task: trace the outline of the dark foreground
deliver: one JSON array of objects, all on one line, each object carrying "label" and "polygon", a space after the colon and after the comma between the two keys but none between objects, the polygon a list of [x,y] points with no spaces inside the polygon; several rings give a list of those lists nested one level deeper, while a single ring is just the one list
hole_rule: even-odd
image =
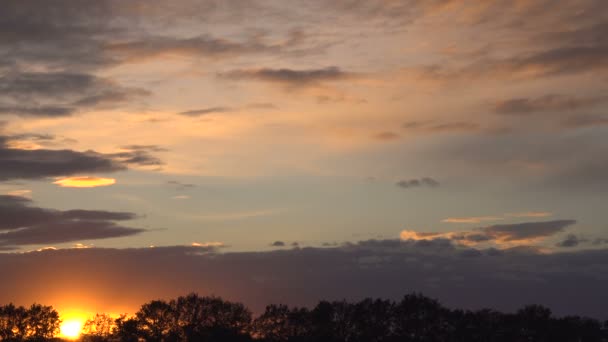
[{"label": "dark foreground", "polygon": [[[405,295],[399,302],[367,299],[356,303],[321,301],[314,309],[288,307],[283,305],[269,305],[261,315],[254,319],[251,313],[243,304],[225,301],[217,297],[200,297],[194,293],[169,301],[157,300],[145,303],[133,317],[122,316],[116,319],[104,314],[98,314],[85,324],[81,341],[101,342],[106,341],[241,341],[354,342],[407,341],[468,342],[518,342],[522,341],[544,342],[569,342],[608,341],[608,322],[576,316],[554,317],[549,309],[538,305],[526,306],[512,315],[491,310],[468,311],[448,309],[440,305],[437,301],[418,294]],[[60,323],[59,313],[51,307],[34,304],[30,308],[18,307],[11,304],[0,307],[0,341],[60,341],[58,337]]]}]

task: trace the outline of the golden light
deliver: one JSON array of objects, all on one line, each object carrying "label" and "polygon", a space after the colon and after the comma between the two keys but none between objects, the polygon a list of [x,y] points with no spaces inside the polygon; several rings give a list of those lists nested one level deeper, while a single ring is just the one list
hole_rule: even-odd
[{"label": "golden light", "polygon": [[116,180],[112,178],[88,177],[71,177],[67,178],[59,179],[53,183],[62,187],[66,187],[87,188],[92,187],[107,186],[115,184]]},{"label": "golden light", "polygon": [[82,319],[72,318],[63,321],[60,327],[60,335],[65,338],[70,339],[76,339],[80,336],[82,329],[84,323]]}]

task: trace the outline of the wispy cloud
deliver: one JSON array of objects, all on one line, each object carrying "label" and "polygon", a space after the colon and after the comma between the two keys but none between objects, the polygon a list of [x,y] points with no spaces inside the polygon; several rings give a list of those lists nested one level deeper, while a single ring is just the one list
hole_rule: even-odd
[{"label": "wispy cloud", "polygon": [[401,180],[397,182],[396,181],[396,186],[405,189],[421,187],[437,187],[441,184],[440,183],[434,179],[430,177],[423,177],[419,179],[411,179]]}]

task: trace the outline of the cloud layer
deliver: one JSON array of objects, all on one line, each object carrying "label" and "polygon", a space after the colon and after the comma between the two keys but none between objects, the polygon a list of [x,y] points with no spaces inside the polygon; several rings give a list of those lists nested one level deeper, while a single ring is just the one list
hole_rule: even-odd
[{"label": "cloud layer", "polygon": [[[80,301],[100,311],[113,312],[112,310],[135,311],[139,304],[151,298],[167,298],[192,291],[223,296],[230,299],[242,301],[258,312],[269,302],[297,305],[311,305],[320,299],[335,300],[370,297],[400,298],[404,293],[419,291],[437,298],[448,306],[471,308],[493,308],[510,311],[530,303],[546,304],[558,315],[580,314],[607,319],[605,309],[608,302],[605,292],[608,282],[604,269],[608,262],[608,253],[604,250],[549,254],[539,254],[531,249],[516,249],[500,251],[495,249],[477,250],[454,246],[446,240],[421,241],[371,240],[330,248],[300,248],[267,252],[219,253],[212,247],[163,247],[139,249],[90,249],[47,251],[22,254],[0,254],[0,266],[7,281],[0,282],[0,301],[29,302],[33,299],[50,303],[51,298],[64,298],[65,306]],[[78,298],[78,290],[70,300],[64,294],[77,289],[95,289],[96,298]],[[19,284],[30,284],[25,291],[21,288]],[[49,282],[58,286],[49,288]]]},{"label": "cloud layer", "polygon": [[2,220],[0,224],[0,249],[15,249],[21,246],[32,245],[48,245],[58,243],[121,237],[134,235],[145,231],[141,229],[126,227],[119,225],[114,221],[127,221],[135,218],[134,214],[126,212],[117,212],[90,210],[70,210],[64,211],[34,207],[29,199],[23,197],[0,195],[0,216]]}]

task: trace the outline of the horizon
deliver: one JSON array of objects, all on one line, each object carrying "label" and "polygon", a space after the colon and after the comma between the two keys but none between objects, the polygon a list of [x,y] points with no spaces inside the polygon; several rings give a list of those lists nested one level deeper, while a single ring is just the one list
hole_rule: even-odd
[{"label": "horizon", "polygon": [[170,298],[192,292],[240,301],[258,313],[267,302],[310,306],[321,300],[376,298],[396,299],[404,293],[421,292],[450,307],[512,311],[530,303],[550,307],[558,315],[580,315],[608,320],[608,227],[605,216],[608,193],[608,2],[603,0],[499,0],[477,1],[440,0],[230,1],[208,0],[95,0],[5,0],[0,15],[0,275],[0,303],[47,303],[69,315],[134,312],[150,298]]}]

